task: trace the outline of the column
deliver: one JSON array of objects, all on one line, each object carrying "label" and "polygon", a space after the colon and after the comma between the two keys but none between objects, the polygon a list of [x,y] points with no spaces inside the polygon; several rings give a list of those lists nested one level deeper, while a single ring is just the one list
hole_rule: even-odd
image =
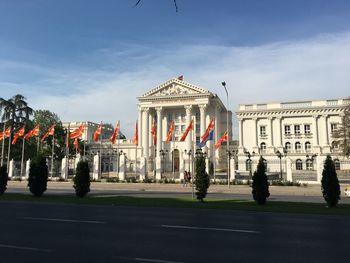
[{"label": "column", "polygon": [[199,105],[200,113],[200,135],[201,137],[204,133],[206,129],[206,109],[207,105]]},{"label": "column", "polygon": [[[97,153],[93,158],[93,180],[97,180],[101,179],[99,177],[99,171],[100,169],[99,164],[100,166],[99,158],[99,154]],[[66,177],[65,179],[67,179]],[[62,163],[63,165],[63,162]]]},{"label": "column", "polygon": [[149,155],[149,135],[150,131],[149,126],[149,108],[144,108],[143,112],[142,127],[142,140],[143,146],[142,144],[143,152],[143,157],[145,157],[148,161]]},{"label": "column", "polygon": [[277,117],[278,123],[278,133],[277,131],[278,137],[277,146],[280,148],[284,147],[283,146],[283,139],[282,141],[283,137],[282,124],[282,117],[278,116],[280,117]]},{"label": "column", "polygon": [[158,107],[156,108],[157,114],[157,126],[156,145],[156,156],[155,160],[156,172],[156,179],[159,180],[161,179],[162,163],[161,158],[160,151],[162,148],[162,107]]},{"label": "column", "polygon": [[253,146],[253,152],[254,150],[257,154],[259,151],[258,141],[257,134],[258,134],[257,131],[257,120],[259,119],[255,118],[252,118],[253,122],[253,143],[254,141]]},{"label": "column", "polygon": [[[188,105],[190,106],[185,106],[186,116],[186,128],[188,127],[191,121],[191,115],[192,105]],[[191,150],[192,142],[192,134],[189,134],[186,138],[186,147],[187,151]],[[190,132],[193,133],[193,131]],[[195,126],[194,129],[195,131]]]},{"label": "column", "polygon": [[[143,126],[142,117],[142,109],[140,106],[138,109],[138,147],[140,147],[142,149],[142,140],[143,142],[141,135],[142,137],[142,124]],[[142,150],[141,151],[141,156],[142,154]]]},{"label": "column", "polygon": [[125,180],[126,168],[126,159],[125,154],[121,154],[119,158],[120,158],[119,165],[119,172],[118,176],[120,181],[124,181]]},{"label": "column", "polygon": [[322,116],[324,128],[323,129],[323,147],[322,152],[325,153],[329,153],[331,152],[331,148],[329,144],[329,140],[328,123],[328,115],[324,115]]},{"label": "column", "polygon": [[274,152],[274,140],[273,135],[274,137],[273,128],[273,118],[271,117],[269,117],[268,120],[269,133],[268,135],[269,139],[268,137],[268,143],[267,152],[273,154]]},{"label": "column", "polygon": [[[221,123],[221,117],[220,110],[221,108],[218,104],[215,108],[215,143],[219,140],[222,133],[220,125]],[[220,157],[219,154],[220,149],[216,151],[214,149],[214,161],[213,159],[214,165],[214,170],[217,165],[218,165],[219,157]]]},{"label": "column", "polygon": [[318,129],[317,124],[318,126],[318,120],[317,122],[318,117],[319,116],[315,115],[313,117],[312,127],[313,139],[313,146],[316,147],[314,146],[319,146]]},{"label": "column", "polygon": [[29,158],[26,162],[25,177],[25,178],[29,178],[30,164],[30,160]]}]

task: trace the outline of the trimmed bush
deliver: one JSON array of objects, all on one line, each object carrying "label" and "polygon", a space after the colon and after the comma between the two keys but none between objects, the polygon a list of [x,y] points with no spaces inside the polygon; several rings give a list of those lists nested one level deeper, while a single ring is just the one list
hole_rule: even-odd
[{"label": "trimmed bush", "polygon": [[4,194],[5,190],[6,192],[8,179],[7,167],[5,166],[1,166],[0,169],[0,195]]},{"label": "trimmed bush", "polygon": [[200,155],[196,157],[196,175],[195,179],[196,193],[197,199],[203,202],[203,200],[206,196],[210,183],[210,179],[208,173],[206,173],[206,169],[205,158],[203,155]]},{"label": "trimmed bush", "polygon": [[48,167],[46,163],[46,159],[43,155],[39,154],[37,155],[31,159],[29,173],[28,186],[31,193],[38,197],[42,196],[42,195],[47,189],[48,171]]},{"label": "trimmed bush", "polygon": [[89,166],[87,161],[79,161],[77,165],[76,174],[74,178],[73,179],[74,184],[73,186],[75,190],[76,196],[80,197],[84,197],[89,191],[90,193],[90,171]]},{"label": "trimmed bush", "polygon": [[328,155],[325,162],[323,171],[322,173],[321,188],[323,196],[329,207],[333,207],[337,206],[338,202],[340,199],[340,187],[336,172],[335,166],[331,156]]},{"label": "trimmed bush", "polygon": [[270,196],[269,189],[269,184],[267,178],[266,171],[266,167],[264,163],[264,161],[262,157],[260,157],[258,164],[257,169],[254,173],[253,179],[252,190],[253,197],[256,202],[260,205],[262,205],[266,203],[266,199]]}]

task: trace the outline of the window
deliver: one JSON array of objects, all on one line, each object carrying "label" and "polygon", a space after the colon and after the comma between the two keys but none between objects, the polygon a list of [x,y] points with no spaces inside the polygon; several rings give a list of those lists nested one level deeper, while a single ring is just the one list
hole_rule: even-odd
[{"label": "window", "polygon": [[196,122],[200,122],[200,113],[198,112],[196,112],[195,117]]},{"label": "window", "polygon": [[305,145],[305,151],[307,152],[311,152],[311,143],[310,142],[306,142]]},{"label": "window", "polygon": [[196,144],[199,144],[200,142],[200,136],[196,136]]},{"label": "window", "polygon": [[335,123],[331,123],[331,133],[334,133],[337,129],[337,124]]},{"label": "window", "polygon": [[301,131],[300,133],[300,125],[294,125],[294,134],[296,135],[300,135]]},{"label": "window", "polygon": [[298,153],[302,152],[301,151],[301,143],[300,142],[296,142],[295,145],[295,151]]},{"label": "window", "polygon": [[334,163],[335,167],[336,170],[340,170],[340,163],[339,159],[334,159]]},{"label": "window", "polygon": [[264,136],[262,137],[266,136],[266,126],[260,126],[260,136]]},{"label": "window", "polygon": [[306,170],[313,170],[313,163],[312,159],[307,159],[306,162]]},{"label": "window", "polygon": [[251,159],[247,159],[246,162],[246,171],[251,171],[252,165],[252,160]]},{"label": "window", "polygon": [[175,115],[175,122],[180,122],[181,120],[181,114],[177,112]]},{"label": "window", "polygon": [[290,125],[285,125],[284,127],[285,135],[290,135],[291,133]]},{"label": "window", "polygon": [[302,160],[298,159],[296,161],[296,170],[302,170],[303,169],[302,164]]},{"label": "window", "polygon": [[175,127],[175,132],[177,135],[180,131],[180,127],[181,126],[177,125]]},{"label": "window", "polygon": [[185,125],[181,125],[181,132],[183,133],[185,130]]},{"label": "window", "polygon": [[260,149],[261,153],[266,153],[266,143],[261,143],[260,145]]},{"label": "window", "polygon": [[291,151],[291,144],[292,143],[288,142],[285,144],[285,148],[288,153],[292,152]]},{"label": "window", "polygon": [[181,113],[181,118],[182,122],[185,122],[186,121],[186,117],[185,113]]},{"label": "window", "polygon": [[200,133],[200,124],[198,123],[196,123],[196,133]]},{"label": "window", "polygon": [[331,144],[331,148],[332,152],[338,152],[339,150],[339,142],[337,141],[333,141]]},{"label": "window", "polygon": [[305,124],[304,127],[304,133],[307,134],[311,134],[311,129],[309,124]]}]

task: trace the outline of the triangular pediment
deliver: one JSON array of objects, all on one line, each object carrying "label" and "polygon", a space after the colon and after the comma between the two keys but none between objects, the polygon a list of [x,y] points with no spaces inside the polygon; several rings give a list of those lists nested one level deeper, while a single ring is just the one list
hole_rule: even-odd
[{"label": "triangular pediment", "polygon": [[151,97],[159,97],[178,96],[189,95],[202,94],[206,94],[211,93],[208,91],[191,84],[181,80],[177,79],[172,79],[168,81],[145,93],[141,96],[142,98]]}]

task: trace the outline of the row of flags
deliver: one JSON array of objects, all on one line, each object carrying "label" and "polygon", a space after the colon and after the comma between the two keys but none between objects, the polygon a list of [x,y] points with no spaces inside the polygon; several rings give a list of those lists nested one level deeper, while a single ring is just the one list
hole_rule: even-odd
[{"label": "row of flags", "polygon": [[[33,137],[38,136],[40,131],[39,125],[38,125],[25,134],[25,127],[23,127],[15,133],[11,144],[16,144],[18,138],[23,136],[25,140]],[[207,141],[214,140],[214,131],[215,123],[213,118],[209,124],[204,133],[201,137],[201,141],[197,146],[201,148],[205,146]],[[69,139],[74,139],[74,145],[77,150],[78,146],[78,138],[81,138],[84,133],[86,128],[84,124],[83,124],[71,132],[70,132],[68,128],[67,139],[67,148],[69,144]],[[119,133],[120,127],[119,121],[114,129],[113,133],[109,140],[112,144],[115,144]],[[193,121],[192,119],[180,139],[181,142],[186,140],[186,138],[191,130],[193,130]],[[214,146],[215,150],[219,148],[222,143],[228,141],[228,135],[227,130]],[[52,125],[40,140],[43,143],[48,136],[53,136],[55,131],[55,125]],[[156,145],[157,133],[157,125],[155,121],[151,128],[151,132],[153,139],[154,146]],[[96,143],[98,141],[102,131],[102,124],[100,124],[94,133],[93,139]],[[166,142],[171,141],[174,130],[174,120],[172,120],[167,136]],[[2,132],[0,132],[0,141],[10,136],[11,132],[11,128],[7,128]],[[132,140],[133,144],[138,145],[138,124],[136,121],[135,129],[135,133]]]}]

